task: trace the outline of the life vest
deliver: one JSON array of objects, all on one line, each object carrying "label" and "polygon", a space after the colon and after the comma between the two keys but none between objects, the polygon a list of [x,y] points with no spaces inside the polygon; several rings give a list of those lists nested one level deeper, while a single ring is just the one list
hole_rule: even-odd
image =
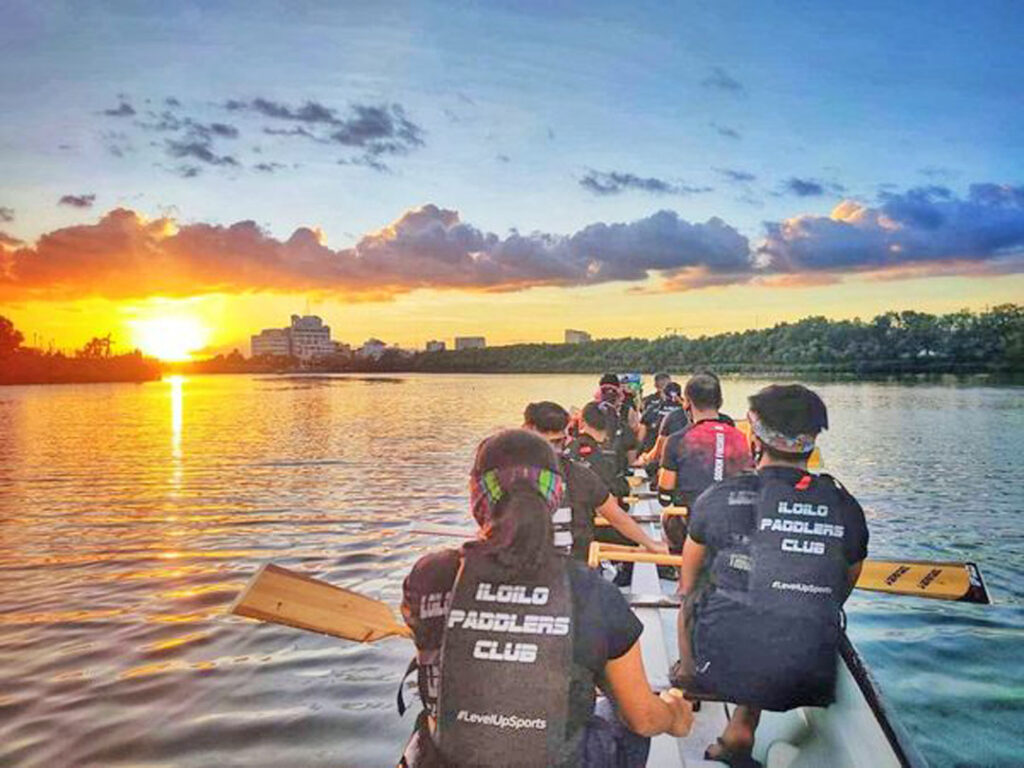
[{"label": "life vest", "polygon": [[567,453],[559,457],[561,475],[565,478],[566,491],[561,507],[552,515],[553,543],[558,550],[579,560],[586,560],[589,547],[594,537],[594,509],[587,508],[578,497],[575,482],[577,471],[584,468]]},{"label": "life vest", "polygon": [[720,584],[735,583],[735,569],[748,571],[746,594],[724,591],[724,596],[740,600],[756,611],[815,620],[825,625],[838,626],[839,613],[847,592],[848,569],[844,549],[845,530],[842,511],[850,504],[848,493],[830,476],[804,473],[796,484],[777,477],[758,475],[744,476],[746,490],[731,491],[729,495],[740,501],[738,494],[747,493],[753,505],[745,557],[737,549],[718,552],[712,565],[712,579]]},{"label": "life vest", "polygon": [[667,415],[683,407],[677,402],[660,399],[648,405],[644,412],[642,421],[649,427],[645,446],[649,441],[652,447],[658,435],[658,429]]},{"label": "life vest", "polygon": [[609,442],[599,443],[593,438],[586,434],[582,434],[569,444],[568,450],[571,457],[594,471],[602,480],[614,496],[621,498],[629,495],[629,486],[624,474],[619,471],[619,463],[618,454]]},{"label": "life vest", "polygon": [[573,649],[573,614],[566,559],[557,556],[533,575],[509,577],[486,552],[465,548],[447,616],[442,648],[436,743],[447,766],[557,766],[578,747],[567,733]]}]

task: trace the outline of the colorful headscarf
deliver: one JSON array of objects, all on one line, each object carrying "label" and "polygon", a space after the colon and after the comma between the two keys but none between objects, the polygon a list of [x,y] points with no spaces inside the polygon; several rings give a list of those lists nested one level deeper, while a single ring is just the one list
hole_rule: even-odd
[{"label": "colorful headscarf", "polygon": [[793,454],[803,454],[811,452],[815,448],[816,435],[810,434],[802,434],[791,436],[773,429],[764,423],[754,411],[748,411],[747,417],[752,433],[758,437],[765,444],[781,452]]},{"label": "colorful headscarf", "polygon": [[470,475],[470,489],[472,513],[478,524],[482,526],[490,523],[494,510],[500,501],[507,496],[512,486],[518,482],[524,482],[541,496],[552,514],[559,508],[564,494],[565,485],[563,477],[557,472],[547,468],[520,465],[489,470],[480,475]]}]

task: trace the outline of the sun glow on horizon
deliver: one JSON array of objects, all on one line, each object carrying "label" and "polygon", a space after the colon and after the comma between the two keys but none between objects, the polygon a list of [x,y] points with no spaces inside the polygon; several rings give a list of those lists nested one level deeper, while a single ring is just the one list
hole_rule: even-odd
[{"label": "sun glow on horizon", "polygon": [[166,315],[130,322],[133,342],[144,354],[169,362],[180,362],[192,359],[192,354],[204,348],[207,344],[209,337],[209,331],[197,317],[186,315]]}]

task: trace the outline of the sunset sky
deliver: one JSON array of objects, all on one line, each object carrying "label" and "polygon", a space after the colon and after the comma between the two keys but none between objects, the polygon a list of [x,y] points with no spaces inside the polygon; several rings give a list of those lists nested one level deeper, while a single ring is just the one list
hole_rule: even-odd
[{"label": "sunset sky", "polygon": [[813,314],[868,317],[888,309],[947,311],[1024,300],[1024,15],[1016,2],[833,3],[334,3],[70,3],[0,0],[0,308],[33,344],[70,348],[110,331],[119,349],[165,350],[171,344],[194,355],[248,347],[248,335],[308,309],[326,318],[337,339],[358,345],[371,335],[409,347],[458,335],[485,335],[490,343],[560,340],[567,326],[606,336],[698,335],[772,324]]}]

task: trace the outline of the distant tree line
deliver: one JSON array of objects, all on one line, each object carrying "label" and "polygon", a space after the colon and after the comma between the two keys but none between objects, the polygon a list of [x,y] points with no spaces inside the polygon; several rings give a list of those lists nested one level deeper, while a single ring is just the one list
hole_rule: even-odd
[{"label": "distant tree line", "polygon": [[631,338],[599,340],[576,345],[530,344],[447,352],[419,353],[412,359],[409,370],[460,372],[569,372],[687,370],[708,366],[721,373],[841,373],[860,374],[1024,372],[1024,306],[1004,304],[977,314],[965,310],[940,316],[912,311],[887,312],[869,320],[831,320],[817,315],[792,323],[779,323],[771,328],[690,338],[683,336],[666,336],[652,340]]},{"label": "distant tree line", "polygon": [[155,359],[145,358],[138,350],[125,354],[111,354],[111,335],[93,338],[71,356],[58,351],[48,351],[22,346],[23,336],[6,317],[0,316],[0,385],[140,381],[157,380],[162,374],[159,363]]},{"label": "distant tree line", "polygon": [[388,348],[378,360],[345,353],[302,365],[296,359],[267,357],[246,359],[237,353],[187,365],[193,372],[267,372],[304,369],[325,372],[529,372],[684,371],[708,366],[721,373],[890,375],[930,373],[1024,373],[1024,307],[1006,303],[978,313],[965,310],[940,316],[913,311],[887,312],[869,320],[831,320],[817,315],[792,323],[780,323],[771,328],[690,338],[683,336],[665,336],[652,340],[633,338],[597,340],[580,344],[525,344],[453,351],[407,353]]}]

